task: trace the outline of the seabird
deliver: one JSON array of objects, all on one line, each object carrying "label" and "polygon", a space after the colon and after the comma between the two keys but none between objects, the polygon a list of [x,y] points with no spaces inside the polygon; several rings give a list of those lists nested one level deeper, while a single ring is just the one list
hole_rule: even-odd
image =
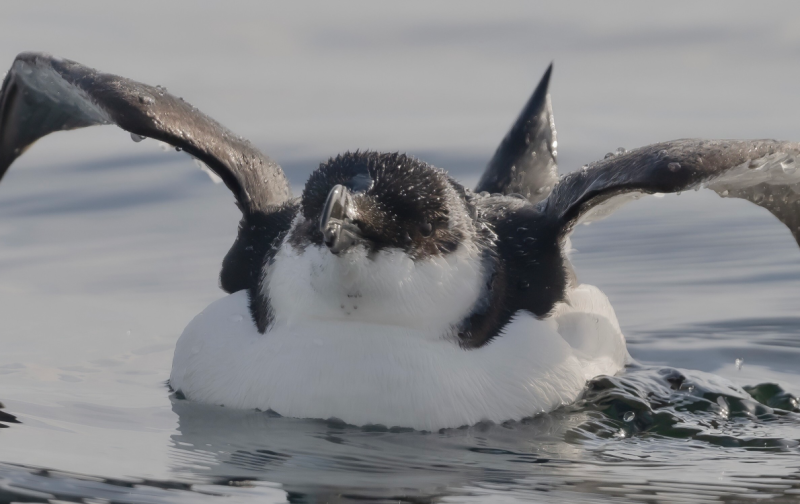
[{"label": "seabird", "polygon": [[23,53],[16,58],[0,90],[0,177],[34,141],[52,132],[113,123],[137,139],[152,138],[179,148],[208,166],[233,193],[242,215],[237,238],[221,265],[220,286],[228,295],[213,303],[190,322],[176,344],[170,386],[189,400],[231,407],[270,409],[286,417],[337,418],[354,425],[375,424],[430,429],[523,418],[575,401],[589,378],[619,372],[629,358],[614,310],[599,289],[579,283],[564,250],[575,225],[602,217],[624,202],[648,194],[708,188],[725,197],[743,198],[769,210],[800,239],[800,173],[796,168],[800,144],[767,140],[676,140],[612,154],[577,171],[559,177],[556,160],[556,135],[548,92],[550,67],[501,143],[474,191],[464,187],[441,170],[399,153],[351,152],[328,159],[310,176],[300,197],[294,197],[280,165],[186,102],[163,90],[42,53]]}]

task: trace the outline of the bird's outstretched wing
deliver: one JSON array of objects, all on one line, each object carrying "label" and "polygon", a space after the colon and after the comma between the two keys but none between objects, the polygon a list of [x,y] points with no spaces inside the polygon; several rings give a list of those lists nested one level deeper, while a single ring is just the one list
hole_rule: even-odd
[{"label": "bird's outstretched wing", "polygon": [[247,141],[237,136],[183,100],[168,93],[163,88],[151,86],[118,76],[102,73],[72,61],[38,53],[23,53],[16,58],[0,89],[0,178],[13,161],[38,139],[53,132],[101,124],[114,124],[135,135],[157,139],[181,149],[200,160],[218,175],[234,194],[242,211],[250,213],[283,203],[291,197],[289,185],[279,165],[262,154]]},{"label": "bird's outstretched wing", "polygon": [[53,132],[103,124],[114,124],[131,133],[135,138],[146,137],[159,140],[185,151],[204,163],[219,176],[234,195],[243,215],[239,236],[224,262],[221,277],[222,288],[229,292],[251,287],[256,269],[251,263],[258,260],[258,244],[250,243],[257,239],[251,230],[257,229],[261,241],[278,235],[292,218],[286,214],[286,204],[291,198],[290,187],[280,166],[260,152],[247,141],[233,133],[183,100],[168,93],[161,87],[154,87],[114,75],[101,73],[76,62],[38,53],[23,53],[16,58],[0,89],[0,179],[14,161],[36,140]]},{"label": "bird's outstretched wing", "polygon": [[768,210],[789,228],[796,241],[800,243],[800,143],[765,140],[713,140],[683,139],[651,145],[608,157],[589,166],[584,170],[568,174],[557,184],[548,198],[539,204],[539,209],[559,224],[561,237],[571,232],[576,223],[601,217],[608,214],[627,200],[645,194],[678,192],[701,187],[712,189],[721,196],[746,199]]},{"label": "bird's outstretched wing", "polygon": [[523,195],[534,204],[546,198],[558,181],[556,155],[556,133],[548,91],[549,82],[552,69],[552,63],[546,71],[532,95],[517,119],[502,141],[482,176],[476,188],[476,192],[486,191],[492,193],[510,194],[515,193]]}]

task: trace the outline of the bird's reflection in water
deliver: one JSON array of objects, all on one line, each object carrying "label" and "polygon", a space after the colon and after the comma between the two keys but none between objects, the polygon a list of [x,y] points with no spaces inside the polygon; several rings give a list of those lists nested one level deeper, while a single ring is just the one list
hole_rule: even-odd
[{"label": "bird's reflection in water", "polygon": [[[232,410],[173,399],[172,409],[179,417],[178,433],[172,436],[174,469],[179,476],[195,479],[199,476],[218,482],[253,479],[277,482],[298,502],[318,502],[357,499],[424,502],[478,481],[511,482],[526,475],[529,465],[521,462],[559,466],[566,460],[580,458],[581,447],[563,442],[565,433],[588,419],[584,414],[553,414],[536,417],[520,423],[502,425],[488,424],[431,432],[377,426],[353,427],[334,420],[304,420],[285,418],[270,412]],[[505,464],[498,465],[498,454],[504,454]]]},{"label": "bird's reflection in water", "polygon": [[[550,498],[567,499],[577,493],[646,495],[664,485],[647,477],[654,469],[680,494],[701,490],[728,496],[730,491],[712,486],[693,470],[720,447],[728,447],[720,468],[732,475],[755,464],[782,474],[782,482],[800,491],[800,482],[780,459],[797,452],[800,442],[797,438],[798,412],[793,403],[779,400],[787,395],[784,390],[751,389],[752,397],[723,378],[702,372],[633,365],[616,377],[599,377],[588,384],[582,401],[520,422],[490,423],[432,432],[374,426],[354,427],[335,420],[301,420],[281,417],[273,412],[247,411],[203,405],[173,398],[172,407],[179,420],[178,432],[172,436],[175,479],[242,485],[260,481],[279,484],[292,502],[424,502],[514,494],[525,500],[545,491]],[[736,487],[759,493],[765,482],[749,481],[745,472]],[[634,479],[641,488],[628,488]]]}]

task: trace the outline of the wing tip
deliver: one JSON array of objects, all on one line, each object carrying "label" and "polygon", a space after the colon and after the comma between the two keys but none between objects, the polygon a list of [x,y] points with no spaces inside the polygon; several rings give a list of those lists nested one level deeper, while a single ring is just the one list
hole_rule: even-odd
[{"label": "wing tip", "polygon": [[544,94],[542,95],[546,96],[549,91],[549,85],[552,73],[554,61],[551,61],[541,78],[534,92],[535,96]]}]

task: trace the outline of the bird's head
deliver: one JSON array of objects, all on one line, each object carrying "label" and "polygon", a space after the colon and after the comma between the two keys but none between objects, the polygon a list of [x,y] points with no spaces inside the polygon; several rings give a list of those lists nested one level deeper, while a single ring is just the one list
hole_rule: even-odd
[{"label": "bird's head", "polygon": [[362,247],[369,254],[389,249],[402,251],[412,258],[419,259],[451,253],[473,234],[473,221],[468,204],[459,192],[460,188],[443,171],[405,155],[368,152],[356,152],[338,156],[321,165],[308,179],[301,200],[303,222],[294,229],[291,238],[296,244],[323,246],[332,254],[342,256]]}]

